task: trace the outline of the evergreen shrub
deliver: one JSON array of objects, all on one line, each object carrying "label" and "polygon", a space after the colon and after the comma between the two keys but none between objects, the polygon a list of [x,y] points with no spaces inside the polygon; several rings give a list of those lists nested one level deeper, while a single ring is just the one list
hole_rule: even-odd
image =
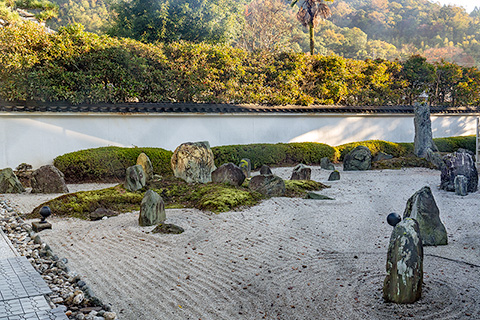
[{"label": "evergreen shrub", "polygon": [[170,160],[173,153],[169,151],[159,148],[142,148],[138,147],[132,148],[126,148],[110,146],[83,150],[62,155],[54,159],[54,164],[58,169],[64,173],[66,182],[70,183],[102,181],[122,181],[125,177],[125,172],[128,167],[136,164],[137,156],[143,152],[149,157],[152,163],[154,173],[161,175],[173,175],[170,164]]},{"label": "evergreen shrub", "polygon": [[259,169],[262,165],[277,166],[283,166],[301,163],[309,165],[318,165],[323,157],[327,157],[332,161],[337,161],[337,150],[334,148],[325,144],[310,142],[304,142],[302,143],[292,143],[260,144],[234,145],[213,147],[212,150],[215,159],[215,163],[217,167],[225,163],[231,162],[238,165],[243,158],[248,158],[251,162],[252,170]]}]

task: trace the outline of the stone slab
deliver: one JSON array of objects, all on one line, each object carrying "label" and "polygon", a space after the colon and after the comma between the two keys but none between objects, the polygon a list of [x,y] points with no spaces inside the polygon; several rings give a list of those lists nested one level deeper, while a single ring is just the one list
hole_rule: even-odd
[{"label": "stone slab", "polygon": [[36,221],[34,222],[32,222],[32,227],[33,231],[38,232],[39,232],[46,229],[52,229],[52,224],[48,222],[44,222]]}]

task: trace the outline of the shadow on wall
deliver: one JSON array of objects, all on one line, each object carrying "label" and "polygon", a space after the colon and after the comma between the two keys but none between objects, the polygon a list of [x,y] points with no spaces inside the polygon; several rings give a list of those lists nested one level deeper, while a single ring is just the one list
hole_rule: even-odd
[{"label": "shadow on wall", "polygon": [[438,138],[442,137],[446,137],[468,135],[473,135],[477,132],[475,131],[476,121],[476,117],[460,116],[453,117],[445,116],[431,116],[432,124],[432,132],[434,137]]},{"label": "shadow on wall", "polygon": [[414,138],[414,133],[413,116],[401,117],[371,117],[331,118],[329,124],[303,134],[292,139],[288,142],[317,142],[326,143],[330,145],[335,146],[351,142],[367,140],[378,139],[396,142],[411,142]]},{"label": "shadow on wall", "polygon": [[[413,142],[414,138],[414,118],[412,114],[411,116],[380,117],[370,116],[366,117],[334,118],[329,118],[328,124],[316,129],[292,138],[289,142],[316,142],[325,143],[334,146],[352,142],[377,139],[395,142]],[[435,138],[455,136],[470,135],[475,134],[475,117],[469,116],[432,116],[432,133]]]}]

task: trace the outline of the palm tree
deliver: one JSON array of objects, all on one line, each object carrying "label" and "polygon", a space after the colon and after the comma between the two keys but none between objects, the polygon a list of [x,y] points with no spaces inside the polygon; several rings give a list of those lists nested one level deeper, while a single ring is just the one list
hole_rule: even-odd
[{"label": "palm tree", "polygon": [[[300,8],[296,16],[298,21],[305,27],[309,27],[310,45],[310,54],[313,55],[314,53],[314,29],[319,23],[323,19],[325,19],[331,16],[331,12],[328,6],[324,2],[323,0],[305,0],[300,4]],[[291,6],[294,6],[300,0],[292,0]],[[325,0],[328,1],[334,1],[332,0]]]}]

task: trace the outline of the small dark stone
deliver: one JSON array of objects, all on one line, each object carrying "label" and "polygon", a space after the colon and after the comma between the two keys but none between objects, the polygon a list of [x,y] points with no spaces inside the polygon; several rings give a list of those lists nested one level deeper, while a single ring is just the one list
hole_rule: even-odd
[{"label": "small dark stone", "polygon": [[328,178],[328,181],[335,181],[340,180],[340,175],[339,171],[335,170],[336,171],[331,172]]},{"label": "small dark stone", "polygon": [[336,200],[327,196],[318,194],[313,192],[309,192],[305,197],[305,199],[320,200]]},{"label": "small dark stone", "polygon": [[93,221],[100,220],[105,217],[110,217],[117,216],[119,213],[115,211],[109,209],[103,208],[97,208],[95,211],[90,213],[89,216],[90,220]]},{"label": "small dark stone", "polygon": [[380,161],[387,160],[394,158],[392,155],[385,153],[381,151],[377,153],[377,155],[371,160],[374,162]]},{"label": "small dark stone", "polygon": [[334,165],[333,165],[328,157],[325,157],[320,160],[320,165],[322,169],[329,170],[335,170],[335,169]]},{"label": "small dark stone", "polygon": [[266,165],[262,165],[262,167],[260,169],[260,174],[263,175],[272,175],[273,173],[270,168],[270,167]]},{"label": "small dark stone", "polygon": [[272,197],[273,196],[283,196],[286,190],[285,183],[282,178],[279,177],[272,174],[261,174],[251,178],[249,185],[249,189],[260,193],[264,195]]},{"label": "small dark stone", "polygon": [[173,224],[158,224],[152,231],[152,233],[172,234],[180,234],[184,232],[184,229],[180,227]]},{"label": "small dark stone", "polygon": [[240,186],[245,181],[246,176],[240,167],[237,166],[232,163],[227,163],[222,165],[211,173],[212,182],[217,183],[224,183],[229,184],[235,186]]}]

